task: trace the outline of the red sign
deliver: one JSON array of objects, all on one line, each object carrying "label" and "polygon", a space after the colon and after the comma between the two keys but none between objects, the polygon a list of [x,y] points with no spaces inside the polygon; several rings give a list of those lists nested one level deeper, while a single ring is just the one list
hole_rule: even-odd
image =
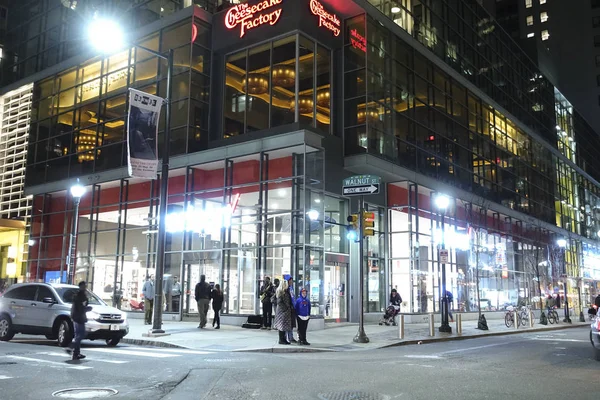
[{"label": "red sign", "polygon": [[310,0],[310,7],[311,11],[314,15],[319,17],[319,26],[330,30],[336,37],[340,35],[341,29],[341,22],[337,16],[326,11],[321,3],[317,0]]},{"label": "red sign", "polygon": [[229,29],[233,29],[240,25],[240,38],[244,37],[247,31],[268,23],[270,25],[275,25],[281,17],[282,9],[272,9],[281,4],[284,0],[264,0],[251,6],[246,3],[237,5],[229,9],[225,16],[225,26]]},{"label": "red sign", "polygon": [[355,48],[360,50],[366,53],[366,48],[367,42],[366,38],[359,33],[356,29],[352,29],[350,33],[351,35],[350,42],[351,40],[351,45]]}]

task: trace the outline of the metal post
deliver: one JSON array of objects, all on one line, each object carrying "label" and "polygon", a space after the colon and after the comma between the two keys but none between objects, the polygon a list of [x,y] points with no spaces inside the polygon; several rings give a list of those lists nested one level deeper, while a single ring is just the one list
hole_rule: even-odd
[{"label": "metal post", "polygon": [[[446,265],[443,261],[441,266],[442,270],[442,306],[441,325],[439,328],[439,332],[450,333],[452,332],[452,328],[449,324],[448,303],[447,291],[446,280]],[[442,231],[442,250],[445,250],[445,209],[442,213],[442,219],[441,223]]]},{"label": "metal post", "polygon": [[[74,206],[73,216],[72,227],[69,239],[69,250],[67,260],[67,264],[68,276],[67,283],[74,284],[74,275],[76,251],[77,240],[78,222],[78,216],[80,201],[80,197],[73,196]],[[62,282],[62,275],[61,278]]]},{"label": "metal post", "polygon": [[364,210],[364,196],[360,195],[359,200],[359,274],[359,324],[359,328],[357,333],[353,340],[354,342],[361,343],[368,343],[369,339],[364,330],[364,258],[364,238],[363,234],[364,228],[363,214]]},{"label": "metal post", "polygon": [[579,319],[580,322],[585,322],[585,317],[584,317],[582,300],[581,295],[581,287],[582,281],[580,277],[577,289],[578,293],[579,305],[580,312]]},{"label": "metal post", "polygon": [[404,339],[404,332],[405,328],[404,321],[404,316],[405,315],[401,314],[399,316],[399,339]]},{"label": "metal post", "polygon": [[434,315],[435,314],[431,313],[429,315],[429,336],[431,336],[431,337],[435,336],[434,316]]},{"label": "metal post", "polygon": [[532,328],[533,328],[534,322],[534,318],[533,311],[530,310],[529,313],[529,327]]},{"label": "metal post", "polygon": [[566,267],[566,247],[567,246],[563,247],[563,272],[565,277],[564,284],[564,290],[565,312],[565,317],[564,322],[566,323],[570,323],[572,322],[570,318],[569,308],[568,297],[568,277]]},{"label": "metal post", "polygon": [[161,328],[162,322],[163,300],[163,282],[165,262],[166,230],[166,218],[167,212],[168,190],[169,160],[170,142],[172,87],[173,59],[174,50],[169,48],[167,60],[167,96],[166,103],[165,128],[162,159],[161,181],[160,194],[158,239],[156,278],[156,286],[153,311],[153,320],[152,333],[165,333]]},{"label": "metal post", "polygon": [[461,335],[462,333],[462,314],[458,313],[456,315],[456,331],[458,335]]},{"label": "metal post", "polygon": [[519,326],[518,311],[517,307],[515,307],[513,313],[514,318],[514,322],[515,330],[518,330]]}]

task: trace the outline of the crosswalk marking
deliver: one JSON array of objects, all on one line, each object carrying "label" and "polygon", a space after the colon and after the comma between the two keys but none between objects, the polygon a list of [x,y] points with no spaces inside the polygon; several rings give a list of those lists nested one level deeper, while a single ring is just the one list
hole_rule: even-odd
[{"label": "crosswalk marking", "polygon": [[[48,364],[56,366],[65,367],[65,363],[63,362],[58,362],[40,359],[25,357],[20,356],[8,355],[6,357],[18,360],[27,361],[35,363],[41,363]],[[66,368],[80,370],[84,370],[93,368],[94,367],[74,365],[76,366],[66,366]]]},{"label": "crosswalk marking", "polygon": [[[214,352],[209,351],[191,350],[187,349],[161,348],[153,348],[150,347],[142,349],[145,351],[158,352],[176,353],[187,354],[206,355],[210,354],[214,354]],[[128,348],[122,348],[125,349],[130,349]]]},{"label": "crosswalk marking", "polygon": [[[121,364],[127,363],[130,361],[118,360],[114,360],[100,359],[94,358],[93,361],[106,362],[104,363]],[[56,357],[60,357],[64,358],[66,354],[54,352],[39,352],[35,354],[47,355]]]},{"label": "crosswalk marking", "polygon": [[0,375],[0,380],[12,379],[12,377],[5,375]]},{"label": "crosswalk marking", "polygon": [[153,353],[149,353],[144,351],[128,350],[122,349],[100,348],[88,348],[84,351],[102,352],[107,353],[127,355],[132,355],[146,357],[162,358],[179,357],[181,354],[175,354]]}]

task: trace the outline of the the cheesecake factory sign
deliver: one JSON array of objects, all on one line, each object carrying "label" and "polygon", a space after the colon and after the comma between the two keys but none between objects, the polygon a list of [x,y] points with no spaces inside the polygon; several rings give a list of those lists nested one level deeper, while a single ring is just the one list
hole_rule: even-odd
[{"label": "the cheesecake factory sign", "polygon": [[239,26],[240,32],[240,38],[244,37],[248,31],[265,24],[274,25],[279,21],[282,11],[281,5],[284,0],[264,0],[251,6],[246,3],[237,5],[229,9],[225,16],[225,26],[229,29],[234,29]]},{"label": "the cheesecake factory sign", "polygon": [[322,4],[317,0],[310,0],[310,9],[313,15],[317,16],[319,20],[319,26],[331,31],[335,37],[339,36],[341,31],[341,23],[339,19],[336,15],[325,10]]}]

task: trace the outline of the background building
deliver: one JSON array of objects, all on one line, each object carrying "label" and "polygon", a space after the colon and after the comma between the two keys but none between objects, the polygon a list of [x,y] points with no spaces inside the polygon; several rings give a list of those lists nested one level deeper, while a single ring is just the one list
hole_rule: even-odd
[{"label": "background building", "polygon": [[[457,310],[501,310],[508,304],[531,303],[548,294],[568,292],[574,311],[597,294],[600,277],[599,249],[600,169],[596,155],[598,136],[567,99],[476,0],[352,0],[264,0],[238,4],[207,2],[198,5],[176,2],[163,14],[153,1],[121,9],[122,2],[79,2],[54,8],[42,1],[19,6],[22,13],[39,4],[38,17],[48,19],[53,9],[69,22],[73,12],[81,22],[112,11],[129,30],[131,41],[161,53],[174,48],[175,59],[165,281],[168,289],[176,278],[190,291],[202,273],[225,288],[224,313],[235,316],[259,311],[258,289],[264,277],[292,273],[298,286],[308,287],[316,314],[327,320],[356,320],[358,313],[358,246],[345,239],[345,217],[358,209],[355,199],[341,197],[341,180],[356,173],[382,176],[386,190],[367,199],[367,209],[375,213],[375,235],[365,245],[365,309],[377,316],[385,308],[390,288],[397,287],[404,299],[403,311],[415,314],[439,310],[441,265],[437,253],[443,243],[450,251],[448,282]],[[66,269],[72,218],[78,218],[75,279],[89,279],[94,290],[110,301],[117,289],[123,290],[123,308],[135,309],[144,279],[155,269],[159,182],[128,178],[126,162],[125,122],[129,87],[166,97],[166,64],[137,46],[101,57],[83,44],[76,53],[46,66],[42,50],[26,55],[37,60],[34,72],[6,76],[5,93],[33,82],[25,193],[33,197],[30,242],[25,280],[59,280]],[[196,311],[188,293],[178,302],[168,301],[167,310],[183,315]],[[69,189],[77,180],[88,188],[76,217]],[[433,199],[441,193],[453,199],[445,210],[437,208]],[[28,20],[19,19],[14,31],[27,31]],[[246,4],[252,14],[250,23],[242,21]],[[8,69],[22,71],[27,62]]]}]

